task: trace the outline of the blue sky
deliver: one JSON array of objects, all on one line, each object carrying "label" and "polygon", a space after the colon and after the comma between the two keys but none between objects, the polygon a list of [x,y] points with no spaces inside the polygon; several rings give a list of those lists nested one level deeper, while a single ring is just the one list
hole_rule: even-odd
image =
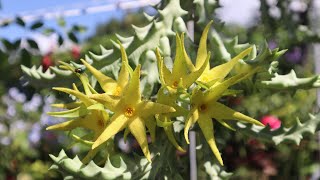
[{"label": "blue sky", "polygon": [[[0,19],[7,17],[15,17],[15,16],[27,13],[28,14],[36,13],[42,9],[44,11],[59,11],[68,9],[79,8],[84,8],[89,6],[110,3],[121,0],[53,0],[49,1],[43,0],[0,0],[2,7],[0,10]],[[239,1],[231,0],[221,0],[220,2],[224,7],[218,10],[218,14],[221,19],[227,23],[236,23],[244,25],[247,25],[253,22],[253,16],[258,12],[259,4],[258,0],[243,0]],[[121,18],[125,15],[124,11],[115,10],[111,11],[93,14],[87,14],[79,16],[69,17],[65,18],[67,26],[71,26],[74,24],[79,24],[84,25],[88,27],[88,31],[79,38],[83,39],[94,33],[97,24],[106,22],[112,18]],[[35,36],[41,36],[40,33],[38,34],[28,31],[16,25],[11,25],[8,27],[0,28],[0,37],[4,37],[12,41],[18,38],[24,37]],[[45,20],[45,27],[48,27],[56,29],[60,29],[57,24],[56,19],[52,19],[48,20]],[[42,41],[45,38],[41,37]]]},{"label": "blue sky", "polygon": [[[15,17],[15,16],[27,13],[28,14],[44,9],[48,11],[58,10],[62,10],[85,7],[92,5],[98,4],[102,2],[106,3],[109,1],[80,0],[75,1],[73,0],[57,0],[49,1],[29,0],[25,1],[17,0],[1,0],[2,5],[2,9],[0,11],[0,18],[7,17]],[[85,33],[85,37],[93,33],[97,24],[105,22],[112,18],[122,18],[125,12],[122,11],[117,10],[107,12],[92,14],[87,14],[79,16],[69,17],[65,18],[67,26],[70,26],[74,24],[79,24],[84,25],[88,27],[88,32]],[[11,40],[15,39],[22,36],[28,36],[31,34],[22,28],[20,28],[16,25],[11,25],[4,28],[0,28],[0,37],[5,37]],[[45,21],[45,27],[51,27],[59,30],[56,19],[50,19]]]}]

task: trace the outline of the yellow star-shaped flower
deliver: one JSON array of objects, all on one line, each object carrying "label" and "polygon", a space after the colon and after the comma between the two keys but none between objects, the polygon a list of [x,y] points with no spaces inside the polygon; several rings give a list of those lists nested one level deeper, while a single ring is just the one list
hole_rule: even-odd
[{"label": "yellow star-shaped flower", "polygon": [[[77,72],[76,68],[64,62],[59,62],[62,64],[61,68],[67,69],[73,71],[80,79],[82,83],[85,94],[79,91],[75,84],[73,84],[73,89],[65,88],[52,88],[55,90],[67,93],[76,97],[79,101],[67,104],[53,104],[53,106],[67,109],[69,110],[54,112],[48,112],[49,115],[57,117],[72,118],[74,119],[68,121],[53,125],[46,128],[46,130],[55,130],[70,131],[76,128],[83,128],[88,129],[93,131],[93,137],[89,140],[94,141],[102,133],[106,126],[109,119],[109,114],[105,110],[103,105],[89,98],[88,96],[96,93],[90,85],[86,74],[82,72]],[[90,150],[87,155],[82,161],[85,164],[89,162],[97,152],[97,151]],[[72,135],[73,137],[80,140],[81,138],[73,134]],[[89,143],[90,146],[90,141],[83,140]]]},{"label": "yellow star-shaped flower", "polygon": [[199,89],[201,88],[195,88],[192,94],[191,101],[191,109],[186,122],[184,132],[185,139],[189,144],[188,133],[190,128],[194,123],[198,123],[203,133],[205,138],[214,154],[221,165],[223,165],[222,159],[214,139],[214,124],[212,118],[228,128],[232,128],[224,121],[227,120],[235,120],[252,123],[254,124],[263,126],[263,124],[258,121],[239,112],[237,112],[226,106],[218,102],[217,101],[230,86],[252,75],[255,72],[252,72],[248,74],[240,74],[232,77],[224,81],[213,86],[208,90],[204,92]]},{"label": "yellow star-shaped flower", "polygon": [[84,60],[81,60],[82,62],[86,67],[93,75],[95,77],[106,94],[111,95],[120,96],[122,93],[123,89],[126,85],[129,79],[130,72],[132,75],[132,70],[128,63],[128,60],[127,55],[124,48],[120,42],[119,44],[120,46],[122,63],[120,71],[118,76],[118,80],[116,81],[113,79],[105,75],[101,72],[99,71]]},{"label": "yellow star-shaped flower", "polygon": [[94,143],[91,149],[95,149],[120,131],[127,127],[136,139],[140,146],[146,158],[151,162],[150,154],[148,146],[147,137],[145,127],[147,123],[149,117],[158,114],[173,112],[176,110],[173,107],[149,101],[141,101],[140,86],[140,69],[141,65],[138,65],[135,70],[130,80],[125,88],[125,90],[121,97],[116,97],[104,94],[96,94],[91,96],[91,98],[98,101],[103,103],[107,108],[114,112],[109,125],[105,128],[104,132],[100,135]]},{"label": "yellow star-shaped flower", "polygon": [[173,121],[171,121],[171,118],[185,115],[189,112],[187,110],[181,107],[176,104],[176,100],[178,99],[178,94],[172,94],[168,92],[166,94],[167,89],[163,87],[161,88],[160,88],[157,94],[157,102],[163,104],[173,107],[176,111],[175,112],[159,114],[156,118],[157,118],[157,122],[158,126],[162,127],[164,130],[169,140],[176,148],[177,149],[182,152],[186,152],[185,151],[177,142],[174,136],[173,131]]},{"label": "yellow star-shaped flower", "polygon": [[[197,80],[197,83],[206,87],[207,88],[211,87],[211,86],[217,82],[221,82],[228,74],[239,61],[240,60],[246,56],[252,51],[252,47],[249,47],[233,58],[227,62],[211,69],[210,68],[209,62],[208,61],[206,65],[205,69],[201,75]],[[194,67],[190,60],[189,62],[188,60],[188,66],[191,71],[195,71],[196,69],[200,69],[203,65],[203,63],[206,63],[205,61],[207,57],[207,38],[210,27],[212,23],[212,21],[210,21],[206,26],[201,36],[196,60],[196,64]]]},{"label": "yellow star-shaped flower", "polygon": [[194,69],[190,70],[189,68],[193,66],[191,61],[186,52],[184,45],[184,34],[181,35],[181,38],[177,33],[176,38],[176,53],[172,70],[171,72],[164,64],[163,58],[161,57],[160,52],[158,48],[156,50],[156,55],[158,63],[159,73],[161,84],[167,88],[171,93],[175,93],[179,87],[180,88],[185,89],[191,86],[201,75],[205,69],[209,61],[210,57],[210,52],[207,54],[205,59],[202,65],[199,69]]}]

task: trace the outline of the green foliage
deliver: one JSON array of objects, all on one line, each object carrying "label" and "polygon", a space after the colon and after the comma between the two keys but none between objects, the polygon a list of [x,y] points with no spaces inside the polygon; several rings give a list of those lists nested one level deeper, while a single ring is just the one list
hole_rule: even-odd
[{"label": "green foliage", "polygon": [[270,142],[271,141],[275,143],[277,145],[283,142],[288,141],[292,141],[296,144],[299,145],[305,134],[309,133],[310,134],[314,134],[318,129],[319,131],[320,120],[320,116],[319,114],[315,115],[316,116],[310,114],[309,116],[310,118],[303,123],[298,119],[297,119],[295,124],[291,127],[287,128],[283,126],[280,128],[276,130],[270,130],[270,126],[264,127],[259,127],[255,125],[246,125],[241,123],[237,123],[238,128],[241,129],[241,132],[264,141]]},{"label": "green foliage", "polygon": [[[162,5],[156,8],[165,7],[153,17],[146,15],[149,23],[142,27],[133,26],[135,36],[125,37],[116,34],[117,39],[124,45],[128,54],[129,61],[132,68],[142,63],[141,80],[142,91],[145,98],[153,97],[157,89],[158,81],[157,65],[154,50],[158,46],[166,64],[172,63],[173,50],[175,46],[172,40],[175,33],[186,32],[186,23],[190,15],[193,12],[200,27],[206,24],[219,6],[219,1],[211,0],[194,0],[195,12],[190,11],[186,19],[187,12],[182,9],[179,0],[162,1]],[[83,166],[77,156],[73,159],[68,158],[63,149],[57,157],[50,155],[56,164],[50,168],[60,170],[68,178],[128,179],[133,178],[149,178],[153,179],[159,175],[164,178],[181,178],[175,165],[175,157],[172,150],[159,146],[161,159],[154,161],[153,167],[144,160],[136,164],[118,155],[110,157],[104,167],[99,167],[93,162]],[[242,64],[235,66],[235,73],[241,73],[257,67],[269,73],[260,73],[247,84],[247,89],[255,88],[254,83],[258,81],[258,87],[262,92],[264,88],[287,91],[302,89],[307,89],[319,87],[319,75],[307,78],[298,78],[293,70],[287,75],[278,75],[279,64],[278,60],[287,50],[270,49],[266,40],[261,46],[253,46],[252,53],[245,59],[241,60]],[[306,134],[314,134],[319,127],[320,121],[320,115],[310,115],[308,120],[298,120],[293,123],[289,123],[296,114],[311,110],[309,106],[299,108],[300,104],[292,105],[291,101],[287,102],[286,96],[278,97],[271,95],[270,100],[279,110],[285,109],[285,112],[294,112],[283,115],[288,118],[283,120],[284,125],[280,128],[272,131],[269,127],[262,128],[257,126],[238,123],[238,128],[245,134],[267,142],[273,142],[277,145],[287,141],[294,141],[298,146]],[[209,50],[213,51],[212,64],[217,65],[226,62],[251,45],[247,43],[242,43],[237,37],[230,39],[225,38],[220,32],[220,23],[215,23],[216,30],[211,30],[209,34]],[[22,65],[22,70],[32,85],[45,87],[52,86],[62,86],[75,80],[71,72],[53,67],[44,72],[41,65],[38,69],[35,65],[30,68]],[[89,52],[85,57],[86,61],[98,68],[103,73],[118,78],[120,52],[118,43],[111,41],[112,49],[100,45],[100,53]],[[269,22],[271,29],[278,27],[274,36],[267,35],[273,38],[277,37],[287,45],[291,45],[300,42],[316,41],[320,38],[308,29],[301,26],[293,31],[288,31],[290,35],[286,34],[288,27],[277,24],[276,26],[263,15],[262,19]],[[264,94],[258,94],[258,100],[253,103],[249,101],[245,105],[250,113],[259,116],[275,111],[270,111],[260,99],[266,95],[270,95],[271,90]],[[217,165],[202,161],[200,162],[211,179],[227,178],[232,175],[224,171]],[[67,35],[70,40],[78,42],[76,34],[85,30],[80,26],[73,26],[72,30],[68,31]],[[10,42],[6,40],[1,40],[8,51],[21,43],[19,42]],[[187,51],[195,46],[187,37],[186,44]],[[180,130],[185,126],[183,121],[175,121],[174,126],[179,126]],[[266,13],[266,1],[262,0],[262,12]],[[63,36],[59,34],[59,45],[64,44]],[[224,144],[227,139],[223,139],[217,144]],[[23,26],[23,22],[17,18],[17,23]],[[61,26],[65,27],[65,22],[60,20]],[[295,38],[293,44],[290,38],[291,36]],[[245,90],[243,94],[247,95],[249,91]],[[82,66],[73,63],[77,68]],[[96,84],[93,77],[91,83]],[[113,163],[115,158],[118,163]],[[188,1],[186,6],[191,5]],[[171,153],[171,157],[166,155]]]},{"label": "green foliage", "polygon": [[297,91],[295,90],[301,89],[308,90],[306,89],[316,88],[320,87],[320,76],[318,75],[312,76],[314,77],[304,78],[298,78],[294,70],[291,70],[291,72],[285,75],[280,75],[276,73],[275,72],[275,77],[271,78],[271,80],[269,81],[263,81],[261,82],[262,86],[267,88],[279,90],[292,90]]},{"label": "green foliage", "polygon": [[204,163],[205,170],[206,172],[209,176],[211,180],[228,179],[232,176],[232,173],[229,173],[221,169],[221,166],[220,166],[216,164],[212,164],[210,163],[212,162],[208,161]]},{"label": "green foliage", "polygon": [[145,177],[151,168],[150,163],[145,159],[136,160],[134,164],[132,161],[130,165],[124,161],[123,157],[119,155],[114,156],[108,159],[104,167],[100,167],[92,161],[88,165],[83,165],[77,156],[72,159],[67,156],[64,150],[61,150],[58,156],[50,155],[51,159],[55,162],[50,168],[52,170],[57,170],[61,172],[65,179],[101,179],[101,180],[105,179],[109,180],[114,179],[135,179]]}]

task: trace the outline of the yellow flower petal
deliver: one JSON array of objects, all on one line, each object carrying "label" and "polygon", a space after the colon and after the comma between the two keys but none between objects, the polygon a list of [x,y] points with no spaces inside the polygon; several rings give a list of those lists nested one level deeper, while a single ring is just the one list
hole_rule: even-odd
[{"label": "yellow flower petal", "polygon": [[94,76],[98,81],[101,87],[105,92],[109,92],[116,88],[117,84],[116,81],[111,78],[107,76],[102,73],[85,61],[86,60],[81,59],[81,61],[86,67]]},{"label": "yellow flower petal", "polygon": [[51,104],[52,107],[61,108],[68,109],[72,109],[77,107],[81,105],[83,103],[79,102],[71,102],[73,103],[61,104]]},{"label": "yellow flower petal", "polygon": [[186,65],[185,60],[183,55],[182,44],[183,43],[181,39],[177,33],[176,36],[176,52],[173,66],[172,73],[175,77],[181,77],[186,75],[187,73],[187,69],[185,65]]},{"label": "yellow flower petal", "polygon": [[142,120],[138,118],[137,118],[135,119],[134,119],[128,124],[130,131],[136,139],[140,146],[142,150],[142,151],[149,162],[151,162],[150,152],[149,151],[147,138],[145,128],[145,126]]},{"label": "yellow flower petal", "polygon": [[233,131],[237,131],[235,129],[228,124],[222,120],[218,119],[216,119],[220,124],[229,129]]},{"label": "yellow flower petal", "polygon": [[204,71],[207,65],[208,63],[209,65],[209,61],[211,53],[209,52],[205,61],[202,65],[201,68],[181,78],[183,78],[183,87],[186,88],[190,87],[201,75]]},{"label": "yellow flower petal", "polygon": [[162,104],[149,101],[143,101],[141,102],[140,102],[137,108],[137,111],[141,112],[140,116],[143,117],[148,117],[152,115],[166,113],[175,112],[175,109],[173,107]]},{"label": "yellow flower petal", "polygon": [[122,44],[120,43],[119,42],[121,52],[121,56],[122,62],[121,69],[119,73],[118,80],[118,86],[121,86],[119,87],[124,88],[127,83],[128,83],[129,79],[129,75],[132,76],[133,72],[132,68],[129,66],[128,61],[127,55],[125,50]]},{"label": "yellow flower petal", "polygon": [[95,101],[89,98],[86,95],[74,90],[66,88],[61,88],[55,87],[52,89],[59,91],[67,93],[72,95],[76,97],[82,101],[86,106],[89,106],[95,103]]},{"label": "yellow flower petal", "polygon": [[[192,72],[196,70],[196,68],[193,64],[191,60],[186,51],[184,43],[182,43],[183,57],[185,60],[185,62],[187,66],[188,67],[190,72]],[[181,39],[183,42],[184,38],[184,34],[181,35]]]},{"label": "yellow flower petal", "polygon": [[73,90],[74,90],[78,92],[80,92],[75,83],[72,83]]},{"label": "yellow flower petal", "polygon": [[252,123],[257,125],[264,126],[261,122],[234,110],[222,104],[217,102],[214,102],[210,104],[209,107],[211,111],[210,112],[211,117],[216,118],[214,119],[231,120],[238,120],[240,121]]},{"label": "yellow flower petal", "polygon": [[90,96],[89,97],[102,104],[106,107],[112,111],[113,111],[117,110],[115,109],[120,100],[121,99],[117,96],[115,96],[109,95],[105,93],[103,94],[94,94]]},{"label": "yellow flower petal", "polygon": [[158,64],[159,74],[160,80],[163,86],[164,85],[171,84],[172,78],[171,72],[170,71],[164,64],[163,59],[160,54],[160,52],[158,48],[156,48],[156,56]]},{"label": "yellow flower petal", "polygon": [[123,99],[120,100],[122,100],[128,105],[134,105],[140,102],[141,101],[140,86],[140,71],[141,65],[139,64],[136,68],[128,84],[125,88],[123,96]]},{"label": "yellow flower petal", "polygon": [[192,109],[188,117],[187,116],[187,120],[185,124],[184,132],[184,136],[187,143],[187,144],[191,143],[189,142],[189,138],[188,136],[189,130],[192,125],[196,123],[199,118],[199,114],[198,109],[194,108],[195,109]]},{"label": "yellow flower petal", "polygon": [[91,161],[94,157],[97,153],[98,153],[100,149],[98,148],[94,149],[89,150],[89,151],[85,157],[81,160],[83,164],[88,164],[90,160]]},{"label": "yellow flower petal", "polygon": [[164,130],[170,142],[174,145],[176,149],[182,152],[186,152],[177,142],[174,136],[173,131],[173,127],[171,124],[170,126],[164,127]]},{"label": "yellow flower petal", "polygon": [[[201,36],[198,50],[197,54],[196,63],[196,68],[198,69],[205,63],[207,56],[207,39],[208,33],[210,29],[212,23],[213,23],[212,19],[206,26]],[[209,64],[206,64],[206,70],[209,70]]]},{"label": "yellow flower petal", "polygon": [[73,118],[74,118],[86,115],[88,113],[87,108],[83,105],[81,106],[79,106],[73,109],[68,110],[64,111],[52,112],[47,112],[48,115],[56,117]]},{"label": "yellow flower petal", "polygon": [[80,127],[88,129],[94,131],[95,135],[95,136],[100,135],[103,130],[105,129],[106,123],[109,118],[108,116],[104,116],[103,113],[105,112],[101,111],[93,110],[90,114],[71,120],[61,123],[50,126],[45,129],[48,130],[60,130],[67,131]]},{"label": "yellow flower petal", "polygon": [[156,123],[157,123],[156,125],[163,128],[166,127],[171,126],[173,123],[173,121],[169,120],[170,118],[166,115],[159,115],[157,116],[156,117]]},{"label": "yellow flower petal", "polygon": [[231,86],[235,84],[246,75],[244,74],[239,74],[237,75],[232,77],[224,81],[213,86],[205,93],[206,101],[207,102],[217,101],[227,89]]},{"label": "yellow flower petal", "polygon": [[125,128],[128,123],[128,118],[124,115],[116,115],[116,114],[111,118],[110,122],[111,121],[109,125],[107,126],[103,132],[97,139],[92,146],[92,149],[94,149],[96,148],[105,142],[113,136],[120,131]]},{"label": "yellow flower petal", "polygon": [[66,63],[62,61],[59,61],[60,64],[63,64],[63,66],[59,66],[65,69],[69,70],[76,74],[79,78],[83,85],[84,90],[87,95],[91,94],[91,92],[88,87],[89,83],[89,80],[86,74],[82,72],[83,73],[79,73],[77,72],[75,67],[70,65],[71,64]]},{"label": "yellow flower petal", "polygon": [[152,142],[155,142],[156,134],[156,126],[157,124],[154,117],[152,116],[149,117],[144,119],[145,124],[150,134]]},{"label": "yellow flower petal", "polygon": [[212,151],[221,165],[223,166],[223,161],[221,157],[220,153],[217,147],[214,137],[214,129],[213,124],[211,118],[204,115],[200,115],[199,119],[197,121],[203,133],[205,138],[209,145]]},{"label": "yellow flower petal", "polygon": [[50,126],[45,129],[47,130],[57,130],[68,131],[82,126],[82,122],[77,119],[73,119],[75,120],[70,120],[65,122],[53,125]]},{"label": "yellow flower petal", "polygon": [[252,48],[251,46],[243,51],[235,57],[226,63],[220,65],[213,68],[209,71],[207,76],[211,77],[212,78],[219,78],[219,81],[223,80],[229,73],[237,63],[251,52]]}]

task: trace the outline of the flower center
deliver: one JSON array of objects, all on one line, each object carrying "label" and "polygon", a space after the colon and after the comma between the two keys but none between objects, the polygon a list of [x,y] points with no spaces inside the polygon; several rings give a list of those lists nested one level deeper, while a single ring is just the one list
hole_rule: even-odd
[{"label": "flower center", "polygon": [[132,117],[134,113],[135,109],[134,111],[134,108],[128,107],[126,108],[125,109],[125,113],[124,111],[125,116],[130,117]]},{"label": "flower center", "polygon": [[104,123],[102,119],[99,119],[97,123],[100,128],[104,128]]},{"label": "flower center", "polygon": [[122,89],[121,87],[117,86],[115,90],[114,91],[114,95],[116,96],[120,96]]},{"label": "flower center", "polygon": [[207,74],[205,74],[199,78],[199,80],[205,82],[209,82],[209,78]]},{"label": "flower center", "polygon": [[198,111],[205,111],[207,109],[207,105],[205,104],[201,104],[198,109],[200,110]]},{"label": "flower center", "polygon": [[173,88],[177,88],[178,86],[178,81],[174,81],[172,85]]}]

